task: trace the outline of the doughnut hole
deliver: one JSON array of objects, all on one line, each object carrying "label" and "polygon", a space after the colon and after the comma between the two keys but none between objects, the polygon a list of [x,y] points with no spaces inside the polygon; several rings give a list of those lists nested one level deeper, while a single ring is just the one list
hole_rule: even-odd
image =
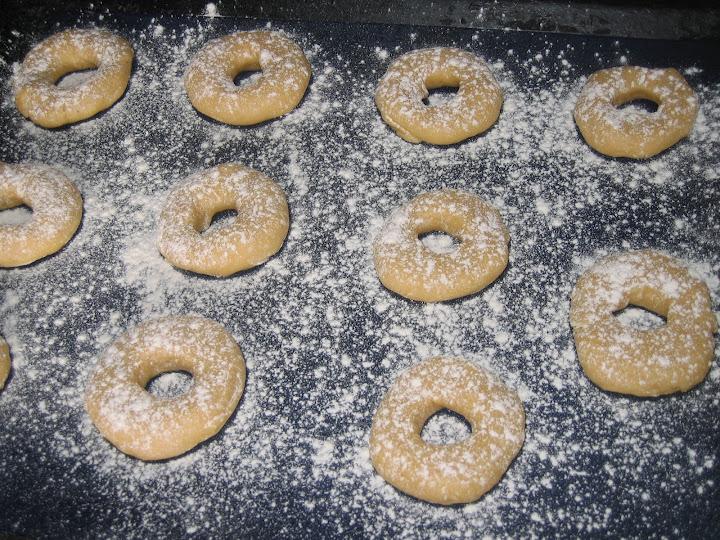
[{"label": "doughnut hole", "polygon": [[225,66],[225,72],[232,81],[233,85],[237,87],[248,87],[259,81],[262,74],[262,68],[259,57],[248,51],[243,51],[229,57]]},{"label": "doughnut hole", "polygon": [[155,396],[161,398],[173,398],[181,395],[187,392],[192,385],[193,379],[192,373],[184,370],[178,370],[176,371],[165,371],[154,376],[149,380],[145,386],[146,391]]},{"label": "doughnut hole", "polygon": [[464,416],[450,409],[443,408],[430,416],[426,421],[421,432],[421,437],[426,443],[436,445],[445,445],[458,443],[470,437],[472,433],[472,426]]},{"label": "doughnut hole", "polygon": [[667,322],[667,318],[670,305],[670,299],[661,294],[655,289],[649,287],[632,289],[627,296],[627,300],[623,306],[613,312],[613,314],[623,325],[640,330],[651,330],[664,326]]},{"label": "doughnut hole", "polygon": [[91,49],[78,48],[71,51],[60,53],[54,64],[47,74],[53,84],[61,88],[73,88],[78,86],[90,78],[97,73],[100,64],[100,60],[96,52]]},{"label": "doughnut hole", "polygon": [[655,113],[658,109],[662,99],[659,95],[644,89],[633,89],[631,91],[617,94],[614,98],[612,102],[615,107],[621,110],[626,109],[630,111],[643,112],[650,114]]},{"label": "doughnut hole", "polygon": [[436,106],[451,102],[457,94],[459,88],[451,86],[441,86],[443,87],[431,88],[433,89],[428,88],[428,96],[422,99],[423,104],[427,106]]},{"label": "doughnut hole", "polygon": [[427,90],[427,95],[422,101],[427,106],[436,106],[445,104],[451,102],[456,96],[459,90],[460,82],[459,78],[453,74],[449,73],[432,73],[424,80],[424,85]]},{"label": "doughnut hole", "polygon": [[447,254],[454,253],[458,248],[461,243],[460,239],[443,231],[431,231],[422,233],[418,235],[418,238],[424,246],[424,247],[437,254]]},{"label": "doughnut hole", "polygon": [[415,213],[413,217],[415,221],[414,231],[418,239],[422,244],[428,250],[437,254],[448,254],[457,251],[463,243],[463,236],[465,228],[464,217],[460,214],[454,214],[442,216],[432,209],[424,209]]},{"label": "doughnut hole", "polygon": [[659,106],[657,102],[647,99],[635,99],[621,104],[616,107],[621,110],[628,109],[641,112],[645,112],[651,114],[656,112]]},{"label": "doughnut hole", "polygon": [[181,396],[189,390],[193,383],[194,359],[190,356],[177,356],[162,354],[148,354],[145,361],[139,362],[133,366],[130,379],[151,394],[157,397],[168,398]]},{"label": "doughnut hole", "polygon": [[258,69],[245,69],[238,72],[233,78],[233,84],[238,87],[243,87],[248,86],[252,84],[259,79],[262,74],[262,70]]},{"label": "doughnut hole", "polygon": [[622,309],[613,312],[613,315],[624,325],[637,330],[649,330],[662,327],[667,323],[666,317],[653,312],[642,307],[631,304]]},{"label": "doughnut hole", "polygon": [[20,203],[21,204],[4,207],[0,203],[0,226],[19,225],[25,224],[31,221],[33,213],[32,208],[24,204]]},{"label": "doughnut hole", "polygon": [[195,204],[192,213],[191,220],[191,224],[198,233],[205,234],[209,234],[210,232],[219,231],[226,227],[233,225],[238,214],[238,204],[236,196],[228,190],[221,189],[216,191],[212,195],[212,199],[208,196],[203,202],[203,204]]},{"label": "doughnut hole", "polygon": [[65,89],[75,88],[81,85],[86,81],[92,78],[98,72],[97,67],[71,71],[60,76],[55,82],[55,84],[58,88]]},{"label": "doughnut hole", "polygon": [[238,213],[236,209],[232,208],[215,212],[206,228],[198,232],[206,233],[212,230],[217,230],[232,224],[237,217]]}]

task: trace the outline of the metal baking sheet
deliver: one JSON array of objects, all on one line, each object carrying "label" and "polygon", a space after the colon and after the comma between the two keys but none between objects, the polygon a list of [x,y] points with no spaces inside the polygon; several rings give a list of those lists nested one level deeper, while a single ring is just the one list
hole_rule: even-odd
[{"label": "metal baking sheet", "polygon": [[[568,297],[577,276],[599,256],[623,249],[653,247],[680,257],[709,284],[716,311],[720,292],[719,272],[720,69],[716,42],[675,42],[425,27],[271,22],[217,18],[121,18],[108,13],[82,23],[114,29],[132,42],[137,56],[128,92],[118,104],[95,119],[58,130],[41,130],[19,116],[12,103],[11,78],[16,63],[42,35],[20,33],[4,36],[1,51],[0,160],[40,162],[59,167],[79,184],[85,203],[82,228],[63,251],[25,268],[0,270],[0,331],[11,345],[14,372],[0,396],[0,533],[37,537],[250,537],[710,536],[719,525],[720,371],[716,357],[707,380],[688,393],[657,399],[635,399],[602,392],[585,378],[576,359],[568,319]],[[99,354],[123,331],[152,316],[192,312],[222,322],[238,340],[248,363],[248,386],[236,412],[218,435],[179,459],[147,464],[121,454],[97,433],[83,410],[84,385]],[[445,508],[416,500],[393,489],[374,473],[366,452],[370,423],[379,400],[399,373],[433,354],[461,355],[519,390],[527,413],[525,446],[497,487],[474,504]],[[370,261],[370,241],[392,209],[422,192],[445,187],[466,189],[495,203],[511,231],[511,261],[506,271],[491,287],[471,297],[440,304],[413,303],[390,293],[379,284]],[[239,161],[271,176],[286,189],[291,210],[291,232],[281,252],[260,268],[225,279],[205,278],[172,269],[153,244],[159,210],[169,189],[191,173],[227,161]],[[486,57],[504,90],[506,100],[498,123],[486,133],[452,147],[410,145],[384,125],[372,102],[375,85],[394,57],[414,49],[437,45],[462,47]],[[194,112],[180,82],[190,58],[207,40],[233,31],[267,27],[285,32],[303,47],[314,69],[310,87],[300,107],[283,118],[245,129],[224,126]],[[585,77],[597,69],[625,63],[679,68],[698,93],[702,109],[691,137],[649,161],[610,159],[589,150],[577,132],[570,113]],[[441,443],[463,434],[463,424],[449,415],[430,421],[425,436]],[[188,381],[172,375],[157,383],[156,391],[174,392]],[[627,324],[645,319],[630,312]],[[23,219],[19,210],[1,219]],[[76,24],[59,20],[58,29]]]}]

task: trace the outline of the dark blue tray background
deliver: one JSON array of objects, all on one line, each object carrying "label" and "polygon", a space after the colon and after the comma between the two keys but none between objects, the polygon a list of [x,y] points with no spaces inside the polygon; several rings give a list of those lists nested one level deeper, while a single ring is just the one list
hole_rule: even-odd
[{"label": "dark blue tray background", "polygon": [[[692,392],[659,400],[639,400],[606,394],[586,382],[574,358],[557,364],[558,357],[572,345],[569,326],[557,322],[578,273],[577,259],[629,246],[658,248],[718,267],[718,180],[706,180],[692,165],[706,167],[718,161],[717,139],[672,171],[684,179],[676,185],[643,183],[628,190],[600,164],[595,178],[592,159],[615,163],[626,172],[635,164],[588,154],[589,164],[577,165],[577,152],[569,154],[567,166],[587,173],[577,180],[564,172],[562,160],[529,147],[530,159],[519,165],[496,157],[504,150],[482,148],[478,158],[460,157],[464,144],[448,148],[410,147],[388,130],[372,132],[367,123],[379,122],[371,101],[375,85],[393,57],[416,48],[446,44],[465,47],[505,64],[499,79],[508,74],[524,92],[550,91],[558,80],[572,81],[626,57],[629,64],[702,68],[689,79],[695,88],[720,84],[719,42],[674,42],[424,27],[298,23],[272,25],[290,32],[308,51],[317,42],[311,91],[300,109],[319,106],[311,94],[323,66],[334,66],[337,82],[324,86],[323,95],[339,102],[305,128],[285,119],[241,130],[216,146],[200,147],[220,125],[195,115],[177,100],[151,102],[134,79],[123,102],[96,120],[91,148],[83,147],[83,124],[54,132],[28,127],[12,107],[9,83],[4,82],[0,118],[0,160],[55,163],[78,175],[87,202],[83,228],[66,250],[25,270],[0,270],[0,291],[16,290],[22,301],[1,315],[18,317],[8,341],[23,356],[0,400],[0,531],[32,537],[215,537],[512,536],[711,536],[720,524],[720,434],[717,372]],[[255,284],[227,292],[220,281],[187,276],[189,285],[175,296],[160,296],[150,314],[194,312],[222,321],[237,338],[250,363],[246,395],[225,430],[198,449],[198,466],[170,463],[147,466],[119,454],[89,428],[79,397],[88,372],[105,344],[73,339],[81,333],[116,333],[142,320],[149,292],[126,285],[116,229],[132,235],[139,205],[131,195],[156,193],[159,201],[174,182],[207,165],[237,159],[262,170],[288,189],[294,232],[278,256],[291,271],[285,275],[272,266],[230,278]],[[406,316],[405,325],[434,352],[465,353],[523,392],[528,420],[526,446],[497,488],[474,506],[442,509],[377,486],[369,472],[348,473],[354,458],[342,457],[364,445],[376,405],[397,374],[420,360],[410,338],[385,339]],[[381,217],[416,193],[442,187],[462,187],[499,200],[513,236],[511,265],[497,283],[481,294],[431,310],[439,317],[461,312],[452,350],[441,351],[445,339],[421,323],[425,307],[394,296],[375,283],[368,256],[371,218]],[[150,19],[106,17],[103,21],[62,22],[59,27],[95,23],[127,35],[162,71],[172,52],[162,44],[189,27],[205,26],[207,38],[266,25],[258,20],[161,18],[166,33],[155,39],[148,30]],[[581,208],[571,207],[564,227],[552,228],[530,215],[533,197],[573,204],[583,198],[585,181],[605,196]],[[511,334],[509,347],[497,347],[482,318],[492,314],[485,301],[487,294],[503,301],[502,324]],[[151,154],[154,171],[134,177],[121,141],[131,133],[138,155]],[[43,319],[43,308],[29,306],[30,299],[45,304],[50,315],[61,316],[64,297],[87,292],[59,330]],[[256,451],[264,440],[268,451],[244,469],[225,465],[221,448]],[[318,309],[337,308],[345,312],[339,331],[320,317],[308,325],[301,308],[305,302]],[[335,442],[327,468],[340,467],[332,474],[315,476],[313,440]],[[39,36],[22,34],[3,44],[17,62]],[[99,199],[112,200],[118,214],[99,222],[88,222]],[[358,389],[351,405],[333,414],[322,414],[342,391]],[[298,160],[308,179],[306,194],[293,183],[287,170]],[[291,149],[280,138],[270,147],[268,133],[285,125],[293,133]],[[67,440],[86,441],[89,458],[66,454]],[[178,123],[169,134],[155,118],[175,115]],[[712,460],[697,473],[687,451]],[[432,161],[451,153],[451,166],[436,170]],[[688,220],[690,227],[669,233],[674,217]],[[304,276],[318,268],[326,272],[324,279],[307,282]],[[142,226],[152,231],[154,216],[140,211]],[[606,416],[618,407],[627,412],[627,422]],[[146,118],[138,124],[129,107],[145,108]],[[347,162],[358,175],[350,179],[338,174]],[[561,50],[572,68],[566,74],[556,56]],[[342,239],[361,239],[361,249],[347,248]],[[541,333],[545,324],[549,339],[533,338],[529,325]],[[549,60],[540,64],[526,61],[540,51]],[[337,364],[341,353],[353,358],[350,367]],[[359,201],[354,211],[342,204],[349,196]],[[10,76],[12,66],[0,64],[3,82]],[[388,51],[387,60],[373,53],[376,46]],[[119,313],[119,323],[107,327],[113,311]],[[57,356],[71,359],[63,365],[49,361]],[[717,131],[717,113],[706,123]],[[37,376],[27,379],[23,370],[32,367]],[[53,136],[64,142],[56,148],[48,143]],[[390,305],[380,314],[371,303]],[[517,165],[522,179],[509,180]]]}]

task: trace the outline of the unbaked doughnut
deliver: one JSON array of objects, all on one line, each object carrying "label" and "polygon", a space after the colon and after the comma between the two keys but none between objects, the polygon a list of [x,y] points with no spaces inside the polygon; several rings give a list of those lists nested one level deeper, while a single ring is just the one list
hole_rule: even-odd
[{"label": "unbaked doughnut", "polygon": [[[123,94],[128,84],[132,68],[133,49],[125,39],[105,30],[89,29],[69,29],[51,36],[34,47],[25,57],[15,84],[15,100],[17,108],[23,115],[42,127],[53,128],[87,119],[112,106]],[[65,74],[88,69],[97,69],[94,73],[77,85],[62,88],[56,84]]]},{"label": "unbaked doughnut", "polygon": [[[374,467],[383,478],[398,489],[419,499],[446,505],[475,501],[497,484],[521,448],[524,440],[525,417],[522,402],[515,392],[466,361],[458,358],[435,357],[425,361],[402,374],[394,383],[383,399],[373,419],[369,444],[371,459]],[[453,444],[439,445],[427,443],[421,437],[423,426],[431,416],[442,409],[449,409],[462,415],[471,424],[472,432],[467,439]]]},{"label": "unbaked doughnut", "polygon": [[[579,278],[571,297],[570,316],[578,358],[587,377],[601,388],[609,391],[640,396],[655,396],[688,390],[702,381],[709,369],[714,353],[713,335],[717,328],[707,285],[691,275],[678,260],[653,250],[641,250],[614,254],[599,261]],[[664,326],[647,330],[635,329],[625,325],[612,314],[629,305],[641,307],[667,318]]]},{"label": "unbaked doughnut", "polygon": [[[500,214],[496,208],[473,194],[454,190],[440,190],[419,195],[392,214],[375,240],[373,246],[375,267],[380,280],[385,287],[409,299],[430,302],[449,300],[478,292],[496,279],[507,266],[509,234]],[[441,231],[460,241],[460,245],[452,253],[437,253],[427,248],[418,236],[432,231]]]},{"label": "unbaked doughnut", "polygon": [[[503,93],[485,62],[477,56],[469,52],[454,48],[439,48],[412,51],[393,61],[378,85],[375,96],[376,105],[386,123],[394,129],[400,137],[412,143],[425,142],[437,145],[453,144],[483,132],[493,125],[499,116],[503,101]],[[422,101],[430,95],[428,90],[446,86],[459,88],[452,101],[439,105],[425,105]]]},{"label": "unbaked doughnut", "polygon": [[10,359],[9,348],[5,340],[0,335],[0,391],[4,386],[5,382],[10,372],[11,363]]},{"label": "unbaked doughnut", "polygon": [[[262,264],[282,247],[289,228],[289,213],[285,193],[278,184],[260,172],[236,163],[220,165],[193,175],[169,194],[160,218],[158,245],[160,252],[174,266],[195,272],[215,276],[226,276]],[[228,209],[238,210],[235,219],[207,231],[215,214]]]},{"label": "unbaked doughnut", "polygon": [[81,223],[83,204],[81,195],[74,183],[58,170],[42,165],[19,164],[15,165],[0,163],[0,210],[26,205],[32,209],[32,217],[27,223],[7,225],[0,225],[0,267],[15,267],[29,264],[41,258],[56,252],[70,240]]},{"label": "unbaked doughnut", "polygon": [[[293,110],[303,98],[311,76],[311,68],[301,48],[292,41],[276,32],[262,31],[244,31],[212,40],[202,47],[192,60],[185,76],[185,88],[192,105],[200,112],[220,122],[232,125],[250,125],[281,116]],[[262,75],[256,80],[240,86],[234,85],[234,79],[241,71],[262,70]]]},{"label": "unbaked doughnut", "polygon": [[[181,455],[217,433],[224,425],[237,406],[245,386],[245,363],[240,349],[230,333],[219,323],[196,316],[168,316],[144,322],[121,336],[105,351],[88,383],[85,399],[86,408],[92,421],[104,437],[124,453],[145,460],[161,460]],[[150,380],[161,373],[179,370],[187,371],[193,375],[192,385],[184,394],[171,398],[157,397],[144,389]]]},{"label": "unbaked doughnut", "polygon": [[[652,157],[673,145],[691,132],[698,110],[698,101],[695,93],[676,69],[654,69],[632,66],[624,66],[597,71],[590,76],[579,96],[574,111],[575,121],[584,139],[594,149],[607,156],[641,159]],[[628,108],[619,110],[618,106],[638,99],[650,100],[658,104],[657,110],[653,113]]]}]

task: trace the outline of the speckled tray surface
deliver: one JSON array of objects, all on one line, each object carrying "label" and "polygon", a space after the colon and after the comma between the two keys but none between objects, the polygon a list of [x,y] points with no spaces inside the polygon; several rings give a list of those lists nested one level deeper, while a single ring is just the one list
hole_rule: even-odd
[{"label": "speckled tray surface", "polygon": [[[83,226],[64,250],[28,267],[0,271],[0,331],[11,347],[14,371],[0,397],[0,532],[35,537],[273,537],[688,536],[711,536],[720,523],[720,368],[716,357],[707,380],[686,394],[656,399],[634,399],[602,392],[585,378],[576,359],[568,318],[569,294],[578,275],[600,256],[623,249],[653,247],[682,258],[709,285],[716,311],[720,295],[720,68],[716,43],[682,43],[439,28],[301,23],[271,24],[301,44],[312,64],[314,78],[300,107],[283,118],[248,128],[231,128],[200,116],[189,104],[180,80],[190,58],[207,40],[236,30],[264,27],[266,22],[225,19],[119,19],[109,15],[84,23],[112,29],[129,38],[137,54],[129,91],[113,108],[92,120],[59,130],[42,130],[20,117],[12,102],[11,79],[17,56],[2,54],[46,36],[7,35],[0,46],[0,160],[48,163],[61,169],[77,183],[84,196]],[[248,364],[247,388],[236,412],[218,435],[179,459],[146,464],[122,454],[100,436],[83,410],[82,391],[97,357],[116,336],[149,317],[190,312],[220,321],[239,342]],[[372,469],[366,447],[372,416],[383,394],[400,372],[434,354],[463,356],[519,391],[527,414],[525,446],[497,487],[474,504],[445,508],[416,500],[391,488]],[[371,240],[391,211],[417,194],[445,186],[474,192],[498,206],[511,232],[510,266],[491,287],[471,297],[440,304],[413,303],[386,291],[376,279],[370,254]],[[169,189],[193,172],[233,159],[262,171],[284,186],[291,210],[291,229],[285,247],[263,267],[225,279],[208,279],[173,269],[154,248],[158,214]],[[393,58],[412,49],[438,45],[459,46],[486,57],[506,95],[499,122],[485,134],[450,148],[402,142],[382,121],[372,101],[375,85]],[[612,159],[594,153],[580,138],[570,114],[585,77],[597,69],[622,63],[679,68],[698,93],[702,108],[691,137],[647,162]],[[429,422],[424,436],[436,442],[453,440],[464,433],[464,425],[451,415],[438,415]],[[173,393],[188,385],[187,378],[169,374],[156,382],[156,393]],[[624,313],[627,324],[652,324],[641,312]],[[2,219],[23,219],[15,209]]]}]

